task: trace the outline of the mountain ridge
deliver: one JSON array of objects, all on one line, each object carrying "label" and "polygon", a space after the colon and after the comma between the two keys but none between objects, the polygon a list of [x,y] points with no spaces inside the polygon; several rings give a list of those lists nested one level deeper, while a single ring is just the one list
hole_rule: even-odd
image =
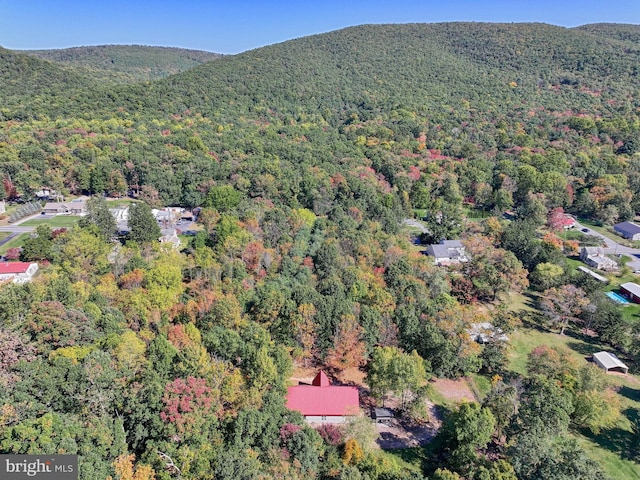
[{"label": "mountain ridge", "polygon": [[152,80],[164,77],[187,70],[200,64],[220,58],[221,54],[198,50],[173,47],[138,45],[98,45],[94,46],[83,46],[60,49],[13,50],[15,52],[32,56],[62,65],[82,69],[101,80],[108,80],[129,83]]}]

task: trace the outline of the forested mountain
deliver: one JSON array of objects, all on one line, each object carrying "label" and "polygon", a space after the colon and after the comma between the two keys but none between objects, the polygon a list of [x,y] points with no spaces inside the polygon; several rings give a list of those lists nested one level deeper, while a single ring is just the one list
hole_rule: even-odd
[{"label": "forested mountain", "polygon": [[[622,451],[609,454],[633,470],[640,455],[633,439],[640,427],[630,407],[624,412],[598,370],[547,347],[536,349],[514,370],[505,344],[478,344],[468,331],[473,324],[490,322],[511,334],[522,316],[542,330],[569,332],[578,339],[586,332],[636,366],[640,356],[639,323],[605,298],[602,286],[580,278],[566,255],[577,255],[578,240],[561,238],[563,210],[603,226],[634,218],[640,209],[640,45],[631,39],[632,25],[569,29],[541,24],[443,24],[367,25],[294,40],[211,61],[166,78],[123,85],[99,80],[84,67],[62,66],[21,53],[0,50],[0,191],[9,201],[31,199],[44,186],[68,196],[92,194],[87,217],[72,231],[42,225],[8,256],[42,263],[41,273],[32,283],[0,287],[0,452],[16,453],[65,452],[80,454],[81,478],[235,479],[283,478],[439,480],[600,479],[607,477],[576,441],[607,443],[585,437],[612,428]],[[324,368],[337,380],[349,369],[365,368],[373,402],[395,395],[400,413],[411,420],[426,418],[427,375],[442,378],[481,375],[487,387],[478,400],[449,412],[431,450],[417,449],[414,460],[375,449],[367,422],[339,428],[312,428],[284,405],[293,363]],[[184,239],[179,251],[155,242],[157,227],[149,206],[199,207],[198,234]],[[413,215],[425,220],[424,242],[462,238],[470,260],[448,269],[435,266],[410,240],[401,223]],[[129,236],[118,237],[103,195],[133,198]],[[508,298],[533,288],[536,312],[515,312]],[[104,57],[82,61],[96,68]]]},{"label": "forested mountain", "polygon": [[89,89],[94,86],[93,80],[78,72],[64,68],[36,58],[4,49],[0,47],[0,79],[2,86],[0,95],[2,106],[2,116],[8,115],[12,118],[20,118],[24,115],[31,116],[36,112],[43,112],[54,109],[59,106],[61,102],[68,102],[75,92]]},{"label": "forested mountain", "polygon": [[631,24],[614,24],[602,23],[600,24],[590,24],[581,26],[575,28],[578,30],[601,36],[623,41],[628,41],[638,44],[640,41],[640,26]]},{"label": "forested mountain", "polygon": [[152,80],[164,77],[184,71],[206,62],[219,58],[222,55],[203,51],[166,47],[157,47],[137,45],[101,45],[49,50],[35,50],[21,51],[21,53],[38,57],[45,60],[70,66],[82,67],[90,71],[99,78],[114,79],[129,82]]}]

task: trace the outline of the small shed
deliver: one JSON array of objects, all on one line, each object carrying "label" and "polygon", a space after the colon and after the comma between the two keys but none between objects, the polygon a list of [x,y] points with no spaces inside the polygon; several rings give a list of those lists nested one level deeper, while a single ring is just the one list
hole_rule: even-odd
[{"label": "small shed", "polygon": [[622,362],[618,358],[615,354],[603,351],[593,354],[593,359],[594,363],[607,372],[613,371],[614,372],[618,372],[626,374],[628,373],[628,367]]},{"label": "small shed", "polygon": [[623,296],[627,297],[631,301],[635,303],[640,303],[640,285],[632,282],[627,282],[620,285],[620,290]]},{"label": "small shed", "polygon": [[374,408],[373,415],[374,420],[378,423],[384,423],[388,422],[394,418],[393,412],[389,409],[383,408]]}]

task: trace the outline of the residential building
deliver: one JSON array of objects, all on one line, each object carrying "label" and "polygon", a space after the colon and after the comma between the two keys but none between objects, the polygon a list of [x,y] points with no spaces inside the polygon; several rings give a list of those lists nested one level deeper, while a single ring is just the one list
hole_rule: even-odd
[{"label": "residential building", "polygon": [[618,265],[615,260],[605,255],[603,247],[582,247],[580,255],[580,259],[588,265],[602,271],[614,271],[618,269]]},{"label": "residential building", "polygon": [[440,266],[449,265],[467,262],[469,260],[466,254],[465,248],[460,240],[443,240],[438,244],[433,244],[428,246],[426,250],[427,255],[434,257],[434,264]]},{"label": "residential building", "polygon": [[46,214],[58,214],[77,215],[79,216],[86,215],[87,209],[87,197],[78,197],[80,198],[67,202],[47,202],[43,209]]},{"label": "residential building", "polygon": [[561,218],[558,223],[564,230],[566,230],[574,228],[576,224],[576,220],[574,218],[570,216],[565,214]]},{"label": "residential building", "polygon": [[633,241],[640,240],[640,226],[632,222],[622,222],[614,225],[614,231],[620,235],[624,238],[629,239]]},{"label": "residential building", "polygon": [[11,280],[14,283],[23,284],[31,281],[33,277],[39,268],[38,263],[32,262],[0,262],[0,282]]},{"label": "residential building", "polygon": [[287,408],[299,411],[309,423],[344,423],[348,417],[357,415],[359,411],[359,393],[357,387],[332,385],[324,371],[319,371],[311,385],[305,384],[296,385],[288,388],[287,397]]}]

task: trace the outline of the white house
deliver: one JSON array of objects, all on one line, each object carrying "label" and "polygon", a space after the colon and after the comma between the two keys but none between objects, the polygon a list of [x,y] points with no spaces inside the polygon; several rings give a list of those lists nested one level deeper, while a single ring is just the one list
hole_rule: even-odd
[{"label": "white house", "polygon": [[466,254],[465,248],[460,240],[443,240],[438,244],[433,244],[428,246],[426,250],[427,255],[434,257],[434,265],[448,265],[468,262],[468,258]]},{"label": "white house", "polygon": [[602,271],[614,271],[618,269],[618,265],[616,261],[611,258],[606,256],[602,247],[583,247],[580,254],[580,259],[588,265]]},{"label": "white house", "polygon": [[38,270],[38,264],[34,262],[30,263],[26,262],[0,262],[0,281],[5,281],[10,280],[14,283],[21,284],[30,282],[35,274]]}]

